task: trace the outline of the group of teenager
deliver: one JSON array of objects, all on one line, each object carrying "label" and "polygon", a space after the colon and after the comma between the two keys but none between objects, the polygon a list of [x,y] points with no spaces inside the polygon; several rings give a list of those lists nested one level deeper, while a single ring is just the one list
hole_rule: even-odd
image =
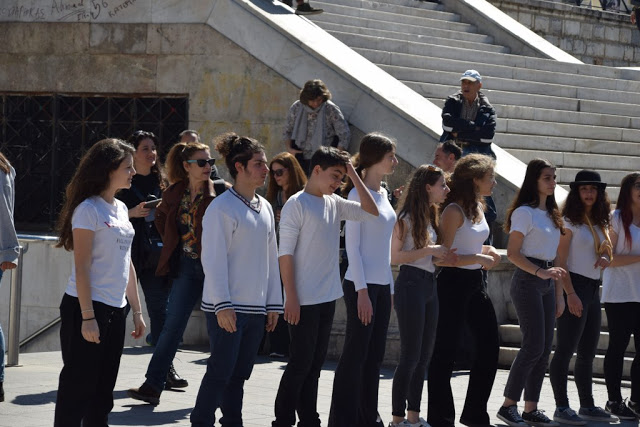
[{"label": "group of teenager", "polygon": [[[212,426],[219,408],[222,426],[242,426],[243,384],[249,378],[265,333],[269,333],[272,347],[290,356],[275,397],[273,426],[319,426],[318,381],[327,352],[337,299],[344,297],[347,319],[344,347],[336,369],[328,425],[385,426],[378,411],[378,386],[391,310],[396,312],[400,337],[400,354],[393,380],[391,426],[455,426],[456,417],[451,379],[462,334],[469,327],[472,358],[466,397],[459,422],[470,427],[491,425],[487,405],[498,366],[499,338],[495,311],[487,290],[486,272],[500,263],[500,255],[487,241],[491,231],[484,213],[495,184],[495,160],[466,139],[462,150],[451,140],[439,145],[435,162],[447,168],[425,164],[416,168],[404,187],[397,207],[383,180],[398,166],[395,141],[380,133],[365,134],[353,159],[345,152],[348,126],[321,80],[309,81],[289,111],[284,137],[288,150],[268,160],[263,146],[255,139],[230,133],[215,138],[214,148],[224,160],[233,184],[218,179],[210,148],[200,142],[196,131],[186,131],[168,153],[164,171],[158,162],[157,139],[151,132],[135,132],[128,140],[106,139],[94,144],[85,154],[68,186],[59,220],[59,246],[73,251],[75,264],[60,306],[63,368],[60,374],[54,426],[107,426],[123,346],[127,312],[132,311],[135,338],[143,337],[146,329],[136,285],[139,279],[152,326],[147,339],[155,348],[142,386],[128,390],[129,397],[158,405],[163,389],[189,386],[172,365],[192,310],[199,300],[206,317],[211,352],[191,416],[192,426]],[[522,346],[510,370],[498,418],[511,426],[571,424],[636,418],[640,413],[640,359],[633,359],[631,398],[627,405],[621,394],[623,359],[631,335],[640,331],[640,290],[633,279],[640,273],[640,173],[629,174],[622,181],[616,210],[611,213],[605,185],[596,171],[580,171],[561,210],[555,202],[555,168],[547,160],[535,159],[528,164],[524,182],[507,212],[508,258],[517,267],[511,283],[511,296],[522,329]],[[592,397],[592,365],[599,337],[600,301],[604,302],[611,333],[604,366],[609,400],[601,410]],[[557,345],[549,373],[557,405],[552,421],[537,406],[556,327]],[[5,194],[1,217],[12,217],[14,170],[0,155]],[[567,394],[568,362],[577,351],[574,373],[580,400],[578,413],[570,407]],[[491,123],[492,113],[481,103],[467,108],[462,96],[451,100],[446,114],[470,108]],[[2,248],[2,270],[16,267],[16,233]],[[342,222],[348,266],[343,281],[340,275],[340,238]],[[461,138],[460,120],[449,117],[447,132]],[[462,90],[480,78],[472,69],[463,75]],[[421,417],[424,381],[428,388],[427,420]],[[256,193],[269,178],[266,199]],[[524,392],[524,411],[516,408]],[[400,265],[395,280],[390,265]]]}]

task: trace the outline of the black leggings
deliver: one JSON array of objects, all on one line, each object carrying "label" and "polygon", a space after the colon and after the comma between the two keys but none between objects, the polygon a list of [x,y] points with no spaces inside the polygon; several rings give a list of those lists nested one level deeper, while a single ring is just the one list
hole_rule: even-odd
[{"label": "black leggings", "polygon": [[631,401],[640,402],[640,302],[628,302],[624,303],[604,303],[608,321],[609,337],[609,343],[604,362],[604,370],[609,400],[618,402],[622,401],[621,388],[621,381],[623,369],[624,354],[629,343],[631,334],[634,334],[635,354],[631,368]]}]

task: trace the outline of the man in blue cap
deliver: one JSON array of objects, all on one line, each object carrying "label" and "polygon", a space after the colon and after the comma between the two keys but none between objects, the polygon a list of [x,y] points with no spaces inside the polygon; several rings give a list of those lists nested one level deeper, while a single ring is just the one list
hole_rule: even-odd
[{"label": "man in blue cap", "polygon": [[495,134],[496,122],[495,110],[490,103],[488,99],[480,90],[482,86],[482,76],[475,70],[466,70],[460,79],[461,90],[447,98],[442,110],[443,132],[440,141],[454,140],[462,149],[462,156],[471,153],[481,153],[496,158],[491,146],[492,140]]}]

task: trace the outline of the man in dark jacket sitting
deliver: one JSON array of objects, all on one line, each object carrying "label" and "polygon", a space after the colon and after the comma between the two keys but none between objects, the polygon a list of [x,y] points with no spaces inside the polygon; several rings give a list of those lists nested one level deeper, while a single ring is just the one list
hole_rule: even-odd
[{"label": "man in dark jacket sitting", "polygon": [[495,110],[485,95],[480,90],[482,86],[482,78],[477,70],[467,70],[460,79],[461,90],[447,98],[442,111],[443,127],[444,131],[440,139],[441,143],[447,140],[455,140],[462,149],[462,156],[471,153],[478,153],[496,157],[491,147],[492,140],[495,134],[496,120]]}]

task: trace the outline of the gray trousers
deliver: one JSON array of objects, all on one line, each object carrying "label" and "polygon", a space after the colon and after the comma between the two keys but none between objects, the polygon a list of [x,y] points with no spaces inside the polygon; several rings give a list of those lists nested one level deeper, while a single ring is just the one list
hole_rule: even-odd
[{"label": "gray trousers", "polygon": [[543,381],[551,350],[554,333],[555,317],[555,286],[551,280],[543,280],[520,269],[516,269],[511,282],[510,293],[519,321],[522,337],[522,343],[521,348],[512,364],[505,388],[504,397],[518,402],[524,389],[524,401],[538,402]]}]

